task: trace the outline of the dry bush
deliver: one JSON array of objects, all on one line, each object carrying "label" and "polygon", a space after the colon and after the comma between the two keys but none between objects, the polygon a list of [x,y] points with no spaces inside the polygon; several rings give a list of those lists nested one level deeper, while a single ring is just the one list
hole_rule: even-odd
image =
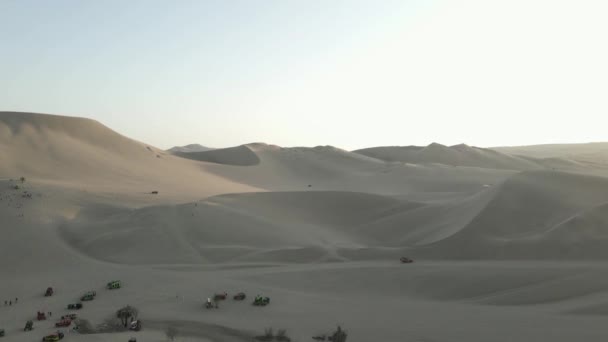
[{"label": "dry bush", "polygon": [[260,336],[256,336],[255,339],[259,341],[272,341],[274,338],[274,332],[272,328],[266,328],[264,331],[264,335]]},{"label": "dry bush", "polygon": [[123,324],[123,323],[120,318],[114,317],[110,317],[105,319],[102,323],[97,326],[96,332],[99,333],[108,333],[126,331],[127,329]]},{"label": "dry bush", "polygon": [[173,326],[168,326],[165,332],[167,337],[170,341],[174,341],[178,334],[178,329]]},{"label": "dry bush", "polygon": [[341,326],[338,326],[336,331],[330,336],[329,340],[335,342],[346,342],[347,336],[347,335],[346,331],[342,330]]},{"label": "dry bush", "polygon": [[92,334],[97,332],[97,331],[94,327],[88,320],[82,319],[77,319],[73,322],[77,328],[78,333],[83,334]]},{"label": "dry bush", "polygon": [[275,339],[276,341],[285,342],[290,342],[291,340],[287,335],[287,333],[285,329],[279,329],[276,334]]},{"label": "dry bush", "polygon": [[138,309],[129,305],[128,305],[116,311],[116,317],[120,319],[124,327],[128,327],[129,321],[137,320],[138,314]]},{"label": "dry bush", "polygon": [[254,338],[259,341],[265,341],[263,342],[269,341],[290,342],[291,340],[287,335],[287,333],[285,329],[281,329],[277,330],[276,335],[275,334],[273,329],[271,328],[266,328],[264,331],[264,335],[258,336]]}]

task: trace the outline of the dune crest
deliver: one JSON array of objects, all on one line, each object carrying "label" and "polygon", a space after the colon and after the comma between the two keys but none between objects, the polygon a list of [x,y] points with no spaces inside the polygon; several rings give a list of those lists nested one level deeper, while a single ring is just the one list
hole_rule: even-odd
[{"label": "dune crest", "polygon": [[175,155],[185,158],[195,160],[226,165],[243,166],[250,166],[259,164],[260,160],[256,153],[246,145],[242,145],[235,147],[196,152],[174,152]]},{"label": "dune crest", "polygon": [[[227,192],[241,192],[259,189],[227,180],[220,176],[205,172],[197,163],[173,156],[152,146],[125,137],[93,120],[60,116],[26,113],[0,112],[0,155],[2,159],[0,166],[0,177],[17,178],[24,176],[31,180],[73,188],[83,188],[97,191],[127,194],[138,197],[156,190],[164,194],[164,199],[172,199],[181,198],[189,200]],[[194,194],[192,189],[197,189],[198,193]]]},{"label": "dune crest", "polygon": [[387,161],[394,161],[407,163],[420,164],[436,163],[455,166],[466,166],[496,169],[515,170],[521,171],[526,170],[537,170],[557,168],[564,170],[577,171],[585,168],[577,163],[566,159],[553,158],[548,160],[538,158],[518,156],[499,152],[495,150],[469,146],[465,144],[454,145],[450,147],[436,143],[433,143],[427,146],[392,146],[368,148],[354,151],[353,152]]}]

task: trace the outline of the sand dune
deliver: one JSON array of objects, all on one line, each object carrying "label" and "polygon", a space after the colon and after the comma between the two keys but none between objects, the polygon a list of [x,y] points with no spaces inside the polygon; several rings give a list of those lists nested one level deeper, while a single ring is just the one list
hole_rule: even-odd
[{"label": "sand dune", "polygon": [[[89,212],[83,211],[74,219],[61,228],[66,241],[76,249],[95,258],[121,263],[155,263],[170,264],[222,262],[236,260],[249,260],[283,262],[289,253],[291,262],[301,262],[328,258],[341,259],[335,252],[335,248],[359,248],[368,244],[370,237],[357,233],[357,228],[380,218],[416,208],[419,204],[400,201],[391,198],[360,193],[318,192],[280,192],[227,195],[213,197],[203,201],[176,206],[148,207],[136,210],[110,208]],[[131,241],[137,241],[136,246],[132,245]]]},{"label": "sand dune", "polygon": [[524,146],[502,147],[493,147],[492,149],[500,152],[537,158],[568,158],[577,159],[582,156],[595,156],[608,155],[608,143],[604,142],[599,142],[595,143],[575,144],[549,144]]},{"label": "sand dune", "polygon": [[256,189],[245,185],[232,182],[220,176],[208,173],[200,164],[170,155],[154,147],[127,138],[92,120],[79,118],[23,113],[0,112],[0,176],[7,178],[17,178],[24,176],[30,180],[79,189],[86,189],[103,193],[118,193],[144,200],[152,199],[147,195],[152,191],[158,191],[164,196],[157,196],[151,200],[192,200],[221,193],[250,191]]},{"label": "sand dune", "polygon": [[353,151],[357,153],[387,161],[396,161],[408,163],[435,163],[458,166],[469,166],[495,169],[518,170],[535,170],[556,168],[574,171],[579,170],[583,167],[577,163],[566,159],[552,158],[548,160],[537,158],[520,156],[502,153],[495,150],[473,147],[463,144],[448,147],[437,143],[433,143],[425,147],[417,146],[394,146],[369,148]]},{"label": "sand dune", "polygon": [[264,144],[250,144],[245,146],[259,158],[259,164],[242,167],[217,164],[206,164],[206,170],[236,182],[271,191],[346,191],[363,192],[389,196],[414,197],[425,197],[419,194],[445,193],[437,196],[432,194],[428,200],[441,198],[447,193],[467,194],[482,190],[484,185],[501,183],[514,172],[509,170],[494,170],[478,168],[412,165],[399,163],[388,163],[383,161],[329,146],[320,146],[312,148],[285,148]]},{"label": "sand dune", "polygon": [[600,246],[605,246],[601,213],[608,198],[608,182],[607,178],[554,172],[532,172],[518,174],[504,183],[496,195],[471,223],[457,234],[432,246],[433,252],[450,257],[481,259],[493,258],[520,259],[542,258],[559,259],[606,259],[608,255]]},{"label": "sand dune", "polygon": [[[461,145],[448,147],[435,144],[422,148],[373,148],[357,154],[329,146],[287,148],[259,143],[177,156],[123,136],[92,120],[39,114],[0,112],[0,271],[0,293],[7,299],[19,296],[19,305],[0,306],[0,329],[6,329],[5,341],[37,340],[54,330],[54,320],[35,322],[34,332],[22,332],[23,324],[39,310],[63,314],[67,303],[76,301],[84,291],[97,290],[98,297],[77,314],[95,324],[105,321],[121,306],[129,304],[139,307],[145,330],[138,333],[69,334],[65,341],[126,341],[132,334],[145,341],[164,341],[166,326],[178,327],[182,341],[248,341],[268,327],[285,328],[294,341],[308,341],[313,334],[327,333],[341,323],[349,332],[349,342],[396,341],[604,341],[608,335],[604,328],[608,305],[608,280],[605,269],[608,253],[608,178],[592,175],[597,165],[565,155],[519,156]],[[268,308],[253,307],[250,302],[225,301],[218,310],[204,310],[203,299],[219,291],[269,295],[273,300]],[[125,287],[117,292],[102,288],[111,279],[121,279]],[[55,297],[41,296],[47,285],[57,288]],[[415,258],[414,264],[399,264],[401,254]]]},{"label": "sand dune", "polygon": [[254,152],[246,146],[239,146],[237,147],[213,150],[194,152],[175,152],[176,155],[184,158],[215,163],[228,165],[249,166],[259,164],[260,160]]},{"label": "sand dune", "polygon": [[179,152],[185,153],[202,152],[207,151],[214,150],[214,148],[212,148],[198,144],[188,144],[190,145],[180,146],[176,146],[171,148],[166,151],[174,153]]}]

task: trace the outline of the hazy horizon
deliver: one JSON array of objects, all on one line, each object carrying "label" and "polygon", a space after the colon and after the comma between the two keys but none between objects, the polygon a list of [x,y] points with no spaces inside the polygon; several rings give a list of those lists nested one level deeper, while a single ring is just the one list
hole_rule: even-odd
[{"label": "hazy horizon", "polygon": [[35,112],[92,118],[127,136],[165,149],[195,143],[213,147],[227,147],[253,142],[263,142],[285,146],[331,145],[349,150],[386,145],[466,144],[483,147],[606,141],[603,126],[608,109],[604,94],[608,93],[608,47],[601,43],[608,30],[606,2],[518,1],[501,3],[482,1],[337,1],[333,2],[313,1],[182,1],[176,4],[157,1],[57,2],[7,1],[0,3],[1,72],[6,86],[0,94],[0,110]]}]

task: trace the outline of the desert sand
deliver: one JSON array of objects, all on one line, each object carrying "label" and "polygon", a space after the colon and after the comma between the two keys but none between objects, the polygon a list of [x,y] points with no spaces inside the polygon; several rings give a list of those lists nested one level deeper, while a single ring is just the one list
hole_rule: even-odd
[{"label": "desert sand", "polygon": [[[166,327],[176,327],[179,341],[252,341],[267,328],[286,329],[292,341],[312,341],[312,336],[333,331],[338,324],[348,331],[348,342],[389,341],[606,341],[608,303],[608,174],[601,161],[574,148],[567,153],[539,153],[540,148],[484,149],[468,146],[378,147],[352,152],[329,146],[286,148],[258,142],[224,149],[176,149],[165,151],[123,136],[94,120],[41,114],[0,112],[0,329],[5,329],[4,341],[36,341],[57,330],[53,325],[85,291],[97,290],[97,298],[76,313],[95,327],[112,317],[125,304],[137,307],[144,326],[142,331],[83,334],[64,328],[66,341],[125,341],[134,336],[139,341],[166,341]],[[204,299],[225,290],[230,298],[217,309],[204,309]],[[26,320],[34,319],[37,311],[53,312],[48,321],[34,321],[34,331],[23,332]],[[266,308],[250,305],[256,294],[272,297]],[[106,290],[104,284],[117,278],[124,283],[120,290]],[[233,301],[231,295],[243,291],[249,297],[243,302]],[[400,264],[401,255],[415,259],[413,264]],[[44,298],[44,290],[52,285],[55,295]]]}]

